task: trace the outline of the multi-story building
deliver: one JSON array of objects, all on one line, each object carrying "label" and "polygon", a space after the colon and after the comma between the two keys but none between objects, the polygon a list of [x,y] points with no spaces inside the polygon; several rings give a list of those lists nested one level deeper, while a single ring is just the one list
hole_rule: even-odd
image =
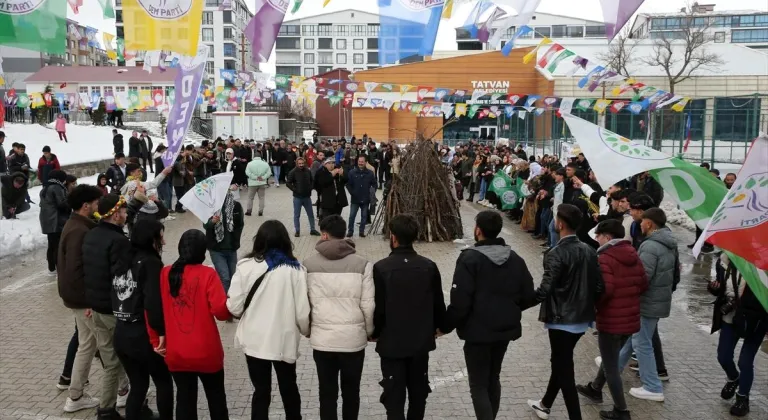
[{"label": "multi-story building", "polygon": [[706,32],[711,36],[714,43],[729,43],[740,44],[755,49],[768,49],[768,10],[735,10],[715,11],[715,4],[703,4],[693,3],[691,11],[682,10],[675,13],[639,13],[631,26],[631,37],[656,39],[661,37],[674,38],[683,34],[682,29],[687,28],[686,17],[693,16],[693,21],[689,24],[695,28],[706,28]]},{"label": "multi-story building", "polygon": [[[210,84],[213,79],[218,86],[226,84],[219,76],[219,69],[232,69],[250,71],[258,71],[258,65],[253,63],[250,44],[245,37],[244,31],[248,23],[253,16],[243,0],[231,0],[231,9],[219,10],[219,6],[224,0],[196,0],[204,2],[200,40],[209,46],[209,56],[206,66],[206,78]],[[116,0],[115,5],[117,38],[124,38],[122,0]],[[122,66],[142,66],[145,52],[139,51],[135,57],[118,64]],[[172,60],[172,55],[169,54],[168,61]]]},{"label": "multi-story building", "polygon": [[305,18],[285,21],[279,31],[276,43],[276,73],[309,77],[329,72],[334,69],[347,69],[351,71],[358,71],[379,67],[379,15],[352,9],[335,12],[322,14]]},{"label": "multi-story building", "polygon": [[[515,46],[529,46],[538,44],[545,37],[551,38],[556,42],[566,42],[570,44],[595,45],[607,43],[604,22],[588,20],[560,15],[543,13],[535,13],[527,26],[533,27],[533,31],[515,40]],[[460,26],[456,30],[457,50],[492,50],[496,47],[472,37],[469,30]],[[517,31],[516,26],[505,30],[500,47],[504,45]],[[492,26],[492,34],[496,31],[500,22],[496,21]]]}]

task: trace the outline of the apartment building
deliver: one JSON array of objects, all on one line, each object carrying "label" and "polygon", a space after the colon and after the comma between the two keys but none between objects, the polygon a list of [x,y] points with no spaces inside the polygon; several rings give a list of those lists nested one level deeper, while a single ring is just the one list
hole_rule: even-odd
[{"label": "apartment building", "polygon": [[[218,76],[220,69],[232,69],[250,71],[258,71],[258,65],[252,62],[251,46],[243,34],[248,23],[253,16],[243,0],[232,0],[230,9],[218,10],[223,0],[199,0],[204,2],[200,40],[209,46],[209,56],[206,65],[206,74],[207,84],[215,82],[217,86],[222,86],[226,83]],[[122,0],[116,0],[115,4],[117,37],[124,37]],[[118,64],[122,66],[143,66],[143,61],[146,52],[139,51],[134,58]],[[173,56],[169,54],[168,62]]]},{"label": "apartment building", "polygon": [[[767,10],[715,10],[715,4],[702,4],[694,3],[692,7],[693,11],[692,27],[707,27],[707,33],[711,35],[714,43],[729,43],[738,44],[755,49],[768,49],[768,3],[766,3]],[[645,38],[657,39],[662,37],[671,38],[679,37],[684,33],[680,30],[688,26],[684,19],[691,14],[684,10],[674,13],[639,13],[631,26],[631,37],[640,39]]]},{"label": "apartment building", "polygon": [[[520,47],[536,45],[545,37],[551,37],[554,42],[585,45],[603,45],[607,43],[604,22],[546,13],[535,13],[528,25],[535,30],[515,40],[515,46]],[[456,30],[457,50],[492,50],[496,47],[473,38],[469,30],[460,26]],[[500,48],[516,33],[517,27],[505,29]],[[492,33],[498,30],[499,21],[492,23]]]},{"label": "apartment building", "polygon": [[311,77],[328,72],[334,69],[346,69],[353,72],[379,67],[379,15],[352,9],[322,14],[305,18],[285,21],[279,31],[276,43],[276,73]]}]

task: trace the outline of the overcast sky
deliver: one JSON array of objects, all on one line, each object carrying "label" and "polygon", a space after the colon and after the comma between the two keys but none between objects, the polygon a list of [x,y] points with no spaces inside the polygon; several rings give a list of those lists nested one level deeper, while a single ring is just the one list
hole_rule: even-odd
[{"label": "overcast sky", "polygon": [[[599,0],[543,0],[536,11],[602,21],[602,12]],[[298,13],[291,15],[289,10],[285,20],[300,18],[352,8],[365,11],[377,11],[377,0],[331,0],[327,7],[322,7],[323,0],[305,0]],[[472,7],[472,4],[463,4],[458,9],[454,8],[453,17],[449,20],[442,20],[440,27],[435,50],[456,50],[456,45],[454,28],[463,25]],[[103,13],[97,1],[86,1],[76,16],[68,6],[68,17],[85,25],[91,26],[108,33],[115,34],[115,24],[114,19],[103,19]],[[768,0],[712,0],[704,3],[716,3],[715,10],[741,10],[754,9],[768,12]],[[688,4],[688,0],[646,0],[639,10],[641,12],[673,12]],[[262,71],[274,72],[274,50],[268,63],[261,65]],[[246,4],[253,10],[255,0],[245,0]],[[495,0],[494,3],[504,5],[504,0]]]}]

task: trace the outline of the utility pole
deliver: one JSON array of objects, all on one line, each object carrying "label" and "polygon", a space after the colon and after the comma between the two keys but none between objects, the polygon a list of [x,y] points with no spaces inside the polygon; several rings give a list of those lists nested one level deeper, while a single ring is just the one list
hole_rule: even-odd
[{"label": "utility pole", "polygon": [[246,42],[244,31],[241,34],[241,43],[240,47],[241,51],[241,71],[245,72],[246,70],[246,62],[245,58],[246,54],[246,46],[245,42]]}]

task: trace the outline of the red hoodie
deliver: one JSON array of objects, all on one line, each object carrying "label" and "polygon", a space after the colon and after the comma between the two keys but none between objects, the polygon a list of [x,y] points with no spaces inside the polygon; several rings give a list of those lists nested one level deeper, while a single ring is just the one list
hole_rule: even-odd
[{"label": "red hoodie", "polygon": [[[225,320],[231,317],[226,305],[227,297],[220,279],[214,269],[203,265],[187,265],[184,270],[181,288],[177,297],[172,297],[170,293],[169,275],[171,266],[163,267],[160,276],[160,291],[164,318],[166,345],[166,363],[170,371],[179,371],[213,373],[223,370],[224,353],[218,328],[214,318]],[[150,340],[155,348],[157,345],[157,334],[150,329]]]},{"label": "red hoodie", "polygon": [[643,264],[634,248],[629,240],[622,240],[610,246],[598,249],[598,257],[605,289],[596,305],[597,309],[596,320],[598,331],[610,334],[629,335],[640,331],[640,297],[648,287],[648,281]]}]

